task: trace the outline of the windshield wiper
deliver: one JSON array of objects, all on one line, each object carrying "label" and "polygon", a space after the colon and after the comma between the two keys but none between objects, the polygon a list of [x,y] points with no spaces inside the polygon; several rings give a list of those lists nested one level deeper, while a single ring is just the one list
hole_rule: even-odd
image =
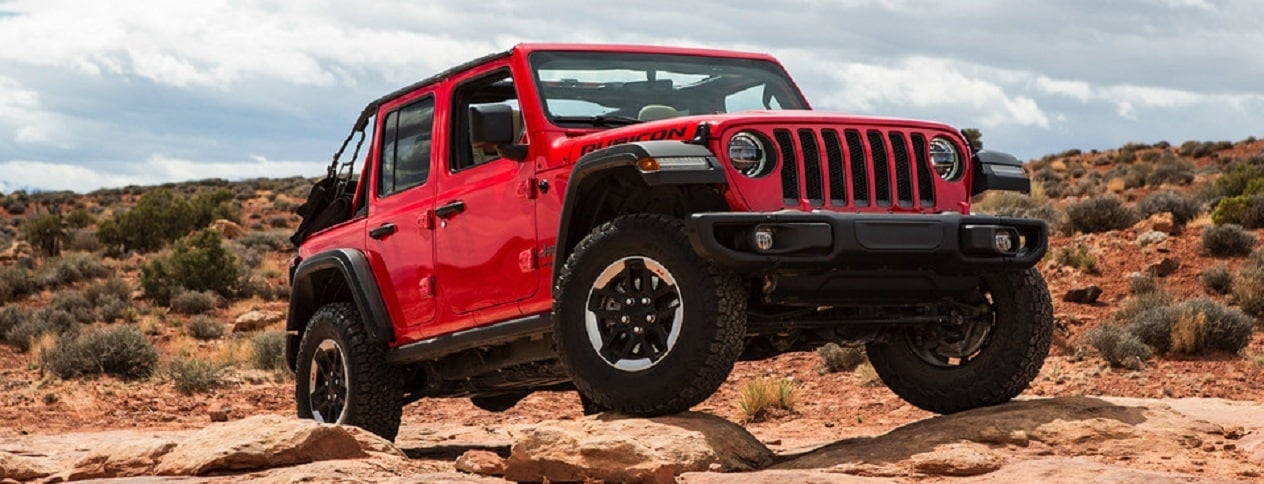
[{"label": "windshield wiper", "polygon": [[599,115],[589,116],[553,116],[554,122],[569,123],[586,123],[596,127],[606,127],[625,126],[644,122],[638,119],[624,116],[610,115]]}]

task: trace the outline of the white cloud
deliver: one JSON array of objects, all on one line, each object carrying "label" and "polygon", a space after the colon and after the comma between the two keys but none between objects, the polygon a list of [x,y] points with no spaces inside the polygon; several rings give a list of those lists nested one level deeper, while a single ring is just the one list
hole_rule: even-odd
[{"label": "white cloud", "polygon": [[1076,99],[1083,103],[1088,102],[1093,95],[1093,89],[1088,83],[1080,81],[1073,81],[1057,80],[1044,76],[1038,76],[1035,81],[1035,86],[1040,92],[1071,97]]},{"label": "white cloud", "polygon": [[178,159],[157,155],[144,162],[129,162],[112,163],[100,168],[76,164],[39,161],[14,161],[0,162],[0,176],[8,183],[48,190],[67,190],[85,192],[105,187],[118,187],[130,185],[146,185],[212,178],[235,180],[264,177],[275,178],[294,176],[315,176],[323,173],[327,163],[321,162],[287,161],[275,161],[259,158],[249,162],[204,162]]},{"label": "white cloud", "polygon": [[15,80],[0,76],[0,136],[6,135],[10,139],[20,144],[57,144],[54,136],[57,132],[60,124],[58,115],[41,109],[39,93],[25,88]]}]

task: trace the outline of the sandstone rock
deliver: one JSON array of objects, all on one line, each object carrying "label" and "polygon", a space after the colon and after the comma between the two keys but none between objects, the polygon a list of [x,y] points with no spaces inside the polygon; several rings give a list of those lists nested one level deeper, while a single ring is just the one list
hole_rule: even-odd
[{"label": "sandstone rock", "polygon": [[504,475],[505,469],[505,464],[504,459],[492,452],[484,450],[469,450],[456,459],[455,468],[459,471],[474,474],[493,476],[500,476]]},{"label": "sandstone rock", "polygon": [[237,317],[232,328],[232,332],[237,333],[255,331],[264,329],[273,324],[283,321],[285,317],[284,314],[278,311],[264,310],[253,310],[242,314]]},{"label": "sandstone rock", "polygon": [[182,442],[161,460],[154,472],[161,475],[202,475],[212,472],[232,471],[270,468],[326,460],[365,458],[371,455],[403,457],[402,453],[387,441],[355,427],[321,424],[311,421],[271,415],[261,415],[232,422],[212,424]]},{"label": "sandstone rock", "polygon": [[1084,304],[1092,304],[1097,302],[1103,291],[1098,285],[1090,285],[1089,287],[1073,289],[1066,292],[1062,298],[1063,302],[1070,302]]},{"label": "sandstone rock", "polygon": [[1133,229],[1138,233],[1153,231],[1157,231],[1169,235],[1175,233],[1176,227],[1173,214],[1169,212],[1154,213],[1149,217],[1134,224]]},{"label": "sandstone rock", "polygon": [[9,247],[0,253],[0,261],[12,261],[22,259],[33,256],[34,251],[31,245],[25,241],[16,241]]},{"label": "sandstone rock", "polygon": [[694,472],[686,473],[679,476],[679,482],[687,484],[786,484],[790,483],[803,484],[840,484],[890,482],[889,479],[857,476],[840,473],[826,472],[811,470],[766,470],[747,473],[735,473],[729,474],[712,472],[708,473]]},{"label": "sandstone rock", "polygon": [[223,219],[219,219],[212,222],[208,227],[219,232],[226,239],[235,239],[245,234],[245,230],[238,224],[229,220]]},{"label": "sandstone rock", "polygon": [[1208,481],[1207,476],[1141,470],[1101,463],[1085,458],[1047,458],[1019,462],[1004,466],[999,470],[971,481],[978,483],[992,483],[1005,484],[1019,482],[1038,482],[1042,484],[1076,484],[1092,482],[1155,484],[1199,482]]},{"label": "sandstone rock", "polygon": [[1168,236],[1166,233],[1159,231],[1153,230],[1151,231],[1143,232],[1136,238],[1136,243],[1142,247],[1163,242],[1167,240]]},{"label": "sandstone rock", "polygon": [[1001,467],[1002,459],[984,445],[973,443],[959,443],[939,446],[929,452],[917,454],[910,457],[911,467],[918,472],[930,475],[955,476],[975,476],[995,471]]},{"label": "sandstone rock", "polygon": [[229,414],[232,409],[225,407],[220,408],[211,410],[207,413],[211,422],[227,422],[229,418]]},{"label": "sandstone rock", "polygon": [[12,479],[24,481],[42,478],[51,475],[52,471],[43,465],[28,458],[6,452],[0,451],[0,479]]},{"label": "sandstone rock", "polygon": [[653,418],[630,418],[610,413],[586,417],[580,420],[544,422],[534,427],[517,432],[505,470],[505,479],[520,481],[572,481],[595,480],[634,482],[672,482],[675,475],[685,472],[708,470],[711,464],[719,463],[723,472],[745,471],[764,467],[773,461],[773,453],[742,427],[721,418],[705,414],[688,412],[682,414]]},{"label": "sandstone rock", "polygon": [[78,460],[74,465],[68,476],[69,480],[139,476],[151,474],[162,458],[173,450],[178,445],[171,440],[155,437],[119,441],[96,447],[86,456]]},{"label": "sandstone rock", "polygon": [[1152,264],[1146,268],[1146,273],[1147,273],[1156,277],[1165,277],[1174,273],[1180,268],[1180,263],[1175,258],[1165,257],[1159,262]]}]

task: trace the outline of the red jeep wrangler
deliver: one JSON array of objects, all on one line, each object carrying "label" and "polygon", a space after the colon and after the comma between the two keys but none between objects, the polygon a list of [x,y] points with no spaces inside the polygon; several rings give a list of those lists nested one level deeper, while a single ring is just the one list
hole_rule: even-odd
[{"label": "red jeep wrangler", "polygon": [[[296,403],[300,417],[356,425],[393,440],[405,405],[425,397],[468,397],[480,408],[504,411],[533,390],[577,389],[587,412],[614,410],[639,416],[683,411],[712,395],[737,361],[807,350],[829,342],[864,345],[875,369],[891,390],[918,407],[943,414],[1007,401],[1024,390],[1047,356],[1053,325],[1047,288],[1034,265],[1046,253],[1047,227],[1042,221],[970,214],[971,196],[990,189],[1026,191],[1030,185],[1015,157],[972,149],[958,130],[933,122],[840,115],[813,111],[777,60],[765,55],[698,49],[620,46],[526,44],[472,61],[384,96],[368,105],[300,213],[305,220],[293,239],[300,248],[292,266],[287,358],[297,375]],[[354,176],[353,165],[370,125],[373,134],[362,169]],[[351,163],[338,160],[358,132]]]}]

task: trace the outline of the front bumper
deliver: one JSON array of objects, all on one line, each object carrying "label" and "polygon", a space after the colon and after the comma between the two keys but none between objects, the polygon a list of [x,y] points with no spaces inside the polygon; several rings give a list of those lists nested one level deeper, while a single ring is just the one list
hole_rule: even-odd
[{"label": "front bumper", "polygon": [[[1048,228],[1044,221],[1018,218],[965,215],[954,213],[928,214],[896,214],[780,211],[771,213],[718,212],[693,214],[686,223],[691,243],[699,254],[719,265],[744,273],[792,272],[799,273],[821,273],[841,271],[913,271],[943,275],[974,275],[1018,271],[1033,267],[1047,252]],[[1013,240],[1009,250],[1000,250],[1005,244],[997,240],[1000,233]],[[762,231],[763,251],[755,234]]]}]

